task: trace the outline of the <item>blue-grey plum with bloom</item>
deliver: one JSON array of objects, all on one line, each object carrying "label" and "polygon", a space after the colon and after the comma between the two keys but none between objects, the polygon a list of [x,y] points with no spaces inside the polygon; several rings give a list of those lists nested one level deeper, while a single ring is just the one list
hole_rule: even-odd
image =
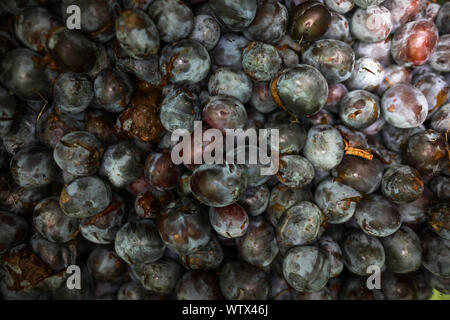
[{"label": "blue-grey plum with bloom", "polygon": [[49,241],[63,243],[70,241],[77,235],[79,227],[79,223],[78,219],[70,217],[64,214],[60,207],[58,197],[50,197],[41,201],[34,207],[33,216],[33,225],[40,234]]},{"label": "blue-grey plum with bloom", "polygon": [[[352,39],[350,32],[349,22],[345,16],[336,12],[331,12],[331,20],[330,25],[328,29],[324,35],[319,38],[322,39],[333,39],[342,41],[346,42],[350,42]],[[346,0],[341,2],[349,1],[353,0]]]},{"label": "blue-grey plum with bloom", "polygon": [[162,73],[169,81],[171,83],[178,85],[191,85],[199,82],[205,79],[209,73],[211,65],[211,62],[209,54],[205,47],[197,41],[188,39],[185,39],[165,46],[162,50],[160,56],[160,69]]},{"label": "blue-grey plum with bloom", "polygon": [[264,114],[267,114],[277,109],[277,106],[272,97],[270,91],[269,84],[264,82],[253,82],[252,96],[250,101],[250,105],[258,111]]},{"label": "blue-grey plum with bloom", "polygon": [[153,20],[159,32],[160,39],[163,41],[168,43],[180,40],[186,38],[192,31],[194,24],[194,15],[190,7],[182,1],[174,0],[154,0],[150,5],[148,9],[148,14]]},{"label": "blue-grey plum with bloom", "polygon": [[278,243],[282,252],[289,248],[301,245],[310,244],[316,240],[320,236],[321,228],[324,218],[322,211],[318,206],[311,202],[306,201],[302,201],[295,204],[286,210],[281,217],[276,227],[276,234]]},{"label": "blue-grey plum with bloom", "polygon": [[96,247],[90,254],[87,260],[87,266],[90,273],[93,278],[98,281],[116,281],[120,279],[127,271],[127,264],[123,261],[115,254],[114,249],[102,247]]},{"label": "blue-grey plum with bloom", "polygon": [[237,244],[239,252],[243,259],[249,263],[258,267],[263,268],[270,265],[278,254],[279,250],[273,226],[264,217],[260,216],[251,219],[246,233],[241,237],[237,239]]},{"label": "blue-grey plum with bloom", "polygon": [[367,128],[378,120],[381,112],[380,111],[381,107],[379,99],[376,95],[364,90],[355,90],[347,93],[342,100],[340,106],[340,118],[347,127],[360,130]]},{"label": "blue-grey plum with bloom", "polygon": [[88,177],[83,177],[75,179],[63,188],[60,197],[60,205],[64,213],[69,216],[75,218],[84,218],[96,215],[108,207],[112,198],[111,188],[101,179],[95,176],[90,176]]},{"label": "blue-grey plum with bloom", "polygon": [[450,241],[439,236],[432,231],[426,233],[420,237],[421,241],[422,251],[422,263],[425,268],[430,272],[437,276],[445,278],[450,278]]},{"label": "blue-grey plum with bloom", "polygon": [[326,252],[318,247],[316,246],[296,246],[298,247],[291,248],[284,257],[282,267],[284,277],[291,287],[297,291],[304,292],[316,292],[324,288],[330,276],[331,265]]},{"label": "blue-grey plum with bloom", "polygon": [[433,115],[430,121],[430,127],[434,130],[443,133],[447,132],[446,131],[450,126],[450,103],[447,103],[439,108]]},{"label": "blue-grey plum with bloom", "polygon": [[242,52],[249,42],[247,38],[239,34],[235,33],[227,33],[222,35],[217,44],[211,52],[211,58],[214,64],[220,66],[226,66],[241,69],[242,67]]},{"label": "blue-grey plum with bloom", "polygon": [[198,15],[194,17],[193,28],[189,36],[190,39],[196,40],[200,42],[209,52],[215,47],[218,42],[220,38],[221,34],[220,26],[216,20],[209,15],[203,14],[202,15]]},{"label": "blue-grey plum with bloom", "polygon": [[313,165],[305,158],[301,156],[297,155],[283,155],[280,159],[280,168],[277,174],[277,176],[281,183],[293,188],[306,186],[308,184],[314,179],[315,171]]},{"label": "blue-grey plum with bloom", "polygon": [[141,283],[145,289],[153,293],[165,295],[172,293],[175,289],[178,280],[182,277],[184,269],[176,262],[168,258],[163,258],[155,262],[146,264],[142,268]]},{"label": "blue-grey plum with bloom", "polygon": [[181,165],[177,165],[172,162],[171,154],[167,152],[151,152],[148,156],[145,163],[144,170],[145,177],[148,182],[154,187],[160,190],[170,190],[175,189],[177,185],[181,175],[182,169]]},{"label": "blue-grey plum with bloom", "polygon": [[209,98],[202,112],[203,119],[207,124],[213,128],[218,129],[224,133],[226,129],[243,129],[247,123],[248,119],[247,111],[242,103],[235,97],[223,95],[219,95],[217,96],[213,96]]},{"label": "blue-grey plum with bloom", "polygon": [[392,65],[385,67],[385,78],[382,82],[379,87],[375,92],[381,97],[385,91],[394,85],[400,83],[410,83],[412,79],[412,73],[410,69],[405,67],[392,64]]},{"label": "blue-grey plum with bloom", "polygon": [[282,63],[283,67],[293,67],[299,64],[300,62],[300,58],[296,51],[287,46],[282,46],[284,47],[277,47],[277,50],[282,60]]},{"label": "blue-grey plum with bloom", "polygon": [[216,232],[223,237],[228,238],[239,238],[245,234],[249,225],[249,218],[244,208],[238,204],[234,203],[224,207],[210,207],[209,212],[209,220],[211,225]]},{"label": "blue-grey plum with bloom", "polygon": [[56,167],[51,152],[45,148],[40,146],[34,146],[22,149],[12,157],[10,164],[10,171],[16,183],[20,186],[26,188],[33,188],[46,186],[56,179]]},{"label": "blue-grey plum with bloom", "polygon": [[261,42],[251,42],[243,51],[242,61],[243,71],[255,81],[270,81],[278,72],[281,68],[282,64],[282,60],[276,48],[272,45]]},{"label": "blue-grey plum with bloom", "polygon": [[286,7],[278,1],[259,1],[255,17],[251,23],[243,32],[246,37],[254,41],[259,41],[275,45],[286,33],[289,15]]},{"label": "blue-grey plum with bloom", "polygon": [[448,153],[446,150],[448,145],[446,142],[446,135],[431,129],[424,131],[419,131],[410,136],[403,147],[403,161],[404,163],[413,167],[419,171],[424,177],[431,176],[437,176],[441,171],[447,167],[448,161]]},{"label": "blue-grey plum with bloom", "polygon": [[303,62],[317,68],[327,80],[330,84],[334,84],[342,82],[350,78],[355,64],[355,54],[351,46],[342,41],[332,39],[316,40],[304,53],[302,57]]},{"label": "blue-grey plum with bloom", "polygon": [[29,48],[40,53],[46,53],[47,38],[52,29],[61,25],[60,20],[47,9],[43,7],[33,7],[22,11],[21,13],[16,16],[14,23],[15,34],[19,40]]},{"label": "blue-grey plum with bloom", "polygon": [[391,19],[391,14],[389,10],[383,6],[372,5],[365,9],[359,8],[354,12],[351,20],[350,27],[353,36],[361,41],[368,42],[377,42],[385,40],[389,35],[393,26]]},{"label": "blue-grey plum with bloom", "polygon": [[403,148],[407,142],[409,138],[417,133],[425,131],[425,127],[422,125],[417,127],[404,129],[398,128],[393,126],[389,124],[386,124],[381,131],[381,135],[383,139],[383,144],[389,149],[396,152],[401,152]]},{"label": "blue-grey plum with bloom", "polygon": [[103,156],[101,165],[99,169],[99,174],[107,177],[109,182],[116,188],[120,188],[124,187],[140,177],[143,173],[143,157],[139,148],[127,141],[122,141],[109,146],[106,150]]},{"label": "blue-grey plum with bloom", "polygon": [[429,207],[427,211],[427,214],[429,218],[429,224],[436,234],[437,234],[444,239],[450,240],[450,205],[445,202],[441,202],[436,204]]},{"label": "blue-grey plum with bloom", "polygon": [[450,28],[447,23],[449,19],[450,15],[450,4],[448,3],[444,3],[441,7],[438,14],[436,18],[436,25],[440,31],[444,34],[446,34],[450,33]]},{"label": "blue-grey plum with bloom", "polygon": [[165,210],[158,215],[158,229],[162,240],[170,250],[180,255],[185,255],[193,253],[203,247],[207,245],[210,240],[211,234],[211,227],[208,222],[207,214],[204,212],[203,208],[190,201],[184,204],[183,200],[170,203]]},{"label": "blue-grey plum with bloom", "polygon": [[269,203],[270,193],[270,189],[266,184],[262,184],[262,185],[254,187],[247,188],[241,195],[238,202],[245,210],[249,216],[256,216],[260,215],[265,212],[267,208]]},{"label": "blue-grey plum with bloom", "polygon": [[388,237],[380,238],[383,245],[386,257],[386,268],[392,272],[403,274],[413,272],[419,269],[422,264],[422,250],[419,237],[413,230],[406,226],[403,226],[396,232]]},{"label": "blue-grey plum with bloom", "polygon": [[10,51],[6,54],[1,63],[0,79],[3,85],[10,90],[20,98],[33,101],[42,101],[41,96],[45,98],[49,98],[52,96],[51,91],[51,78],[49,73],[45,66],[35,62],[43,59],[43,57],[30,49],[18,48]]},{"label": "blue-grey plum with bloom", "polygon": [[242,166],[233,164],[203,164],[194,170],[192,175],[190,184],[192,193],[201,203],[214,207],[223,207],[231,204],[237,201],[242,193],[244,192],[247,186],[247,178],[245,170]]},{"label": "blue-grey plum with bloom", "polygon": [[106,68],[98,74],[94,81],[94,85],[95,101],[108,112],[123,112],[130,104],[133,91],[133,85],[129,76],[125,73],[115,69],[110,68]]},{"label": "blue-grey plum with bloom", "polygon": [[84,111],[90,104],[94,96],[93,85],[87,76],[68,72],[66,72],[59,75],[55,81],[53,89],[54,95],[54,103],[64,112],[75,114]]},{"label": "blue-grey plum with bloom", "polygon": [[425,73],[414,78],[413,84],[416,88],[420,90],[425,97],[427,101],[429,110],[428,111],[427,119],[430,119],[433,114],[440,107],[448,100],[450,93],[450,86],[444,77],[438,74],[432,73]]},{"label": "blue-grey plum with bloom", "polygon": [[237,0],[210,0],[208,3],[210,7],[214,13],[219,22],[223,23],[227,28],[234,32],[241,31],[250,25],[255,17],[257,10],[257,0],[249,0],[244,2]]},{"label": "blue-grey plum with bloom", "polygon": [[279,220],[285,211],[298,202],[305,201],[312,201],[313,197],[310,190],[307,188],[291,188],[280,183],[271,190],[271,194],[269,200],[269,204],[266,211],[265,216],[269,220],[275,228],[278,224]]},{"label": "blue-grey plum with bloom", "polygon": [[411,202],[417,200],[422,196],[424,189],[424,183],[418,171],[412,167],[405,165],[396,165],[390,167],[384,174],[382,179],[381,188],[383,195],[393,202],[398,204]]},{"label": "blue-grey plum with bloom", "polygon": [[64,171],[77,176],[88,176],[94,174],[100,166],[104,150],[100,141],[95,136],[88,132],[84,131],[75,131],[65,135],[56,145],[53,154],[54,159],[57,165]]},{"label": "blue-grey plum with bloom", "polygon": [[347,232],[344,236],[342,244],[342,249],[345,266],[353,273],[362,276],[368,276],[368,267],[375,266],[381,269],[385,263],[385,253],[381,242],[376,237],[372,237],[360,231],[354,229]]},{"label": "blue-grey plum with bloom", "polygon": [[377,60],[371,57],[363,57],[356,60],[354,68],[350,77],[346,82],[346,86],[351,90],[355,90],[360,89],[369,91],[373,91],[377,89],[380,85],[384,79],[384,68],[381,63]]},{"label": "blue-grey plum with bloom", "polygon": [[436,49],[433,53],[430,60],[430,65],[433,70],[440,72],[450,72],[450,57],[449,59],[450,53],[450,35],[446,34],[440,36]]},{"label": "blue-grey plum with bloom", "polygon": [[101,244],[110,244],[114,242],[116,234],[124,223],[126,210],[125,202],[121,197],[116,194],[113,194],[111,202],[108,207],[99,213],[91,217],[87,217],[80,220],[80,232],[83,237],[92,243]]},{"label": "blue-grey plum with bloom", "polygon": [[334,240],[329,236],[324,236],[319,239],[318,243],[320,248],[326,252],[327,252],[330,263],[330,278],[334,278],[339,276],[339,274],[343,271],[344,267],[342,252],[341,248],[338,242]]},{"label": "blue-grey plum with bloom", "polygon": [[361,230],[371,236],[380,237],[386,237],[395,233],[401,227],[402,221],[401,216],[397,207],[397,206],[381,195],[377,194],[372,194],[365,197],[357,204],[356,210],[354,216],[354,220]]},{"label": "blue-grey plum with bloom", "polygon": [[251,79],[242,71],[234,68],[226,67],[222,67],[213,72],[210,77],[208,83],[208,90],[211,96],[222,95],[226,95],[231,96],[236,98],[243,103],[247,103],[251,98],[253,85]]},{"label": "blue-grey plum with bloom", "polygon": [[426,98],[420,90],[409,84],[405,83],[399,83],[387,90],[383,95],[381,103],[382,112],[383,116],[388,123],[399,128],[412,128],[420,126],[426,119],[428,114],[428,103]]},{"label": "blue-grey plum with bloom", "polygon": [[305,128],[301,123],[289,122],[284,121],[280,120],[276,121],[269,122],[264,125],[266,129],[278,129],[279,140],[278,145],[279,153],[283,155],[298,154],[300,153],[304,146],[306,141],[306,136],[307,136]]},{"label": "blue-grey plum with bloom", "polygon": [[154,222],[148,219],[146,220],[132,221],[128,222],[122,226],[116,235],[114,244],[117,255],[122,259],[129,264],[141,264],[152,263],[163,257],[165,246],[158,234],[158,230]]},{"label": "blue-grey plum with bloom", "polygon": [[450,177],[442,175],[443,176],[438,176],[434,178],[429,182],[429,186],[433,193],[440,199],[450,199]]},{"label": "blue-grey plum with bloom", "polygon": [[279,107],[296,117],[315,114],[323,108],[328,98],[328,85],[326,80],[322,74],[314,67],[305,64],[302,64],[280,71],[273,79],[270,86],[272,96]]},{"label": "blue-grey plum with bloom", "polygon": [[200,102],[196,94],[186,89],[174,89],[167,94],[160,107],[160,119],[163,126],[168,131],[172,132],[178,129],[183,129],[193,133],[194,127],[194,121],[198,121],[201,119],[200,108]]},{"label": "blue-grey plum with bloom", "polygon": [[158,52],[160,45],[160,35],[153,21],[145,12],[138,10],[123,10],[115,22],[116,37],[120,46],[127,54],[136,59],[143,59]]},{"label": "blue-grey plum with bloom", "polygon": [[326,178],[318,185],[315,191],[314,198],[315,202],[321,209],[325,215],[328,223],[335,224],[343,223],[349,220],[355,212],[357,204],[360,200],[362,195],[357,191],[351,187],[337,181],[333,178]]},{"label": "blue-grey plum with bloom", "polygon": [[344,141],[339,131],[335,128],[329,125],[316,125],[309,130],[308,133],[305,146],[303,150],[305,157],[312,163],[316,170],[330,170],[337,166],[341,162],[344,155]]}]

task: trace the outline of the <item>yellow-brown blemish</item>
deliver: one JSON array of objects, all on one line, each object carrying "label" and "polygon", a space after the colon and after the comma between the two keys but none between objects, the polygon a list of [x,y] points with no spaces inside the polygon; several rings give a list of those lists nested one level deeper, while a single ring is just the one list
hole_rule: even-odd
[{"label": "yellow-brown blemish", "polygon": [[373,158],[373,154],[369,151],[371,150],[365,150],[358,148],[350,147],[348,142],[345,138],[344,140],[345,148],[345,155],[351,155],[360,157],[368,160],[372,160]]}]

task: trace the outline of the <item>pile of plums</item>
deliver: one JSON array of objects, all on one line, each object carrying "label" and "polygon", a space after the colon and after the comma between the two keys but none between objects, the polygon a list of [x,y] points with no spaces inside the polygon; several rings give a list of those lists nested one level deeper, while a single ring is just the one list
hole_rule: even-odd
[{"label": "pile of plums", "polygon": [[[429,299],[435,291],[450,295],[450,2],[419,0],[4,0],[0,1],[0,298],[5,299],[48,299],[141,300],[150,299],[210,300],[408,299]],[[263,175],[263,165],[245,161],[198,161],[211,154],[212,136],[196,146],[197,133],[210,129],[223,139],[231,130],[264,134],[262,129],[279,130],[278,145],[266,136],[272,149],[277,147],[279,169],[274,175]],[[183,140],[194,152],[181,151],[183,164],[174,160],[177,132],[184,132]],[[244,139],[240,148],[231,141],[231,151],[256,150],[263,143]]]}]

